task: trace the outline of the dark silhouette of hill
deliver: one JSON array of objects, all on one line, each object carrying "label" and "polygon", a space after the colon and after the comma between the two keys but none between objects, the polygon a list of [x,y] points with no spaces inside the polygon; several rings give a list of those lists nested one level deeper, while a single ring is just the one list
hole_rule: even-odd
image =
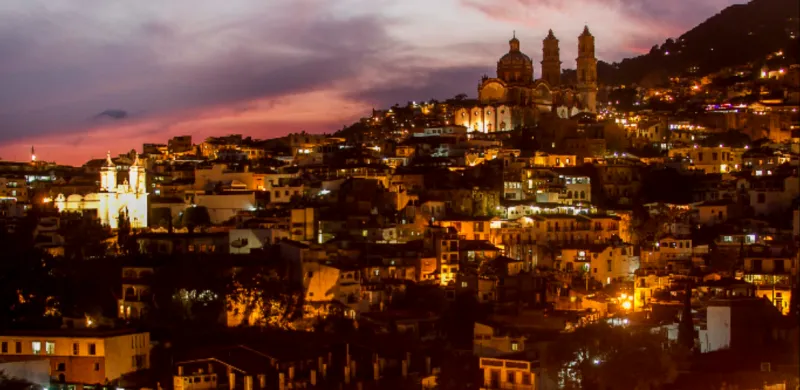
[{"label": "dark silhouette of hill", "polygon": [[[783,50],[784,57],[776,60],[786,64],[797,63],[800,44],[800,3],[796,0],[753,0],[746,4],[736,4],[728,7],[676,39],[667,39],[663,44],[654,46],[648,54],[626,59],[618,63],[609,64],[602,61],[598,63],[598,78],[602,84],[628,84],[655,85],[663,83],[668,77],[687,73],[695,66],[695,74],[703,75],[715,72],[723,68],[750,64],[759,67],[764,63],[768,54]],[[564,76],[566,80],[574,78],[573,71],[567,71]]]}]

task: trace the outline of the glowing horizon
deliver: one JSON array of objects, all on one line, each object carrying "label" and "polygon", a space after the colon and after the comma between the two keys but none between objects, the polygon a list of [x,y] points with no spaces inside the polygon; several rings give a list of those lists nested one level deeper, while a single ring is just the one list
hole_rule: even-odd
[{"label": "glowing horizon", "polygon": [[631,5],[621,0],[578,0],[569,3],[551,0],[442,0],[434,3],[414,0],[404,2],[355,0],[281,0],[267,3],[256,0],[172,2],[167,5],[122,2],[53,0],[48,1],[10,0],[0,5],[0,77],[8,81],[0,91],[0,159],[28,161],[31,144],[36,147],[38,160],[78,165],[109,150],[116,154],[141,149],[143,143],[164,143],[175,135],[192,135],[195,144],[208,136],[238,133],[255,138],[271,138],[303,130],[313,133],[333,132],[382,107],[413,100],[444,99],[462,92],[474,97],[480,76],[492,72],[497,59],[508,50],[507,42],[514,29],[524,51],[534,60],[535,74],[540,75],[541,41],[551,28],[559,39],[564,68],[573,68],[578,36],[586,23],[597,38],[597,58],[611,62],[646,52],[651,46],[678,35],[738,0],[673,1],[643,0]]}]

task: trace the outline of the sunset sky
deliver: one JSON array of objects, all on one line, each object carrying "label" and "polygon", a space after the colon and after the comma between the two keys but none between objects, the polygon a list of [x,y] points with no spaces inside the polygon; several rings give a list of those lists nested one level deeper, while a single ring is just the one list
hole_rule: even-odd
[{"label": "sunset sky", "polygon": [[739,0],[227,0],[109,1],[105,0],[2,0],[0,6],[0,159],[26,160],[31,145],[35,145],[40,159],[80,165],[90,158],[140,149],[143,142],[164,143],[173,135],[192,135],[196,143],[208,136],[240,133],[257,138],[271,138],[298,131],[332,132],[370,113],[370,109],[408,101],[449,97],[462,92],[474,97],[481,74],[492,73],[498,58],[508,50],[508,40],[515,29],[523,51],[534,59],[536,77],[540,72],[541,42],[550,27],[560,40],[563,65],[573,69],[578,36],[586,23],[596,37],[598,59],[612,61],[649,51],[650,46],[676,36]]}]

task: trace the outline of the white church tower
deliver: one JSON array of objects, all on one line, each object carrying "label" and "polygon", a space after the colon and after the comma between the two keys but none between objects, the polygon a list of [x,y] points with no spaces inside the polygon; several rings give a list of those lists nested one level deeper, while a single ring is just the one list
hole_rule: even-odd
[{"label": "white church tower", "polygon": [[107,158],[105,164],[101,168],[100,172],[101,180],[100,192],[115,192],[117,185],[117,177],[116,166],[112,161],[110,155],[110,150],[107,154]]}]

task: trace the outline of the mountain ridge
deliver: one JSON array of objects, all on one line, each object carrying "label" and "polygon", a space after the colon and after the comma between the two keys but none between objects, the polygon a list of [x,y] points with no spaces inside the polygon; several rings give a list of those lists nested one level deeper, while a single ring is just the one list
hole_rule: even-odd
[{"label": "mountain ridge", "polygon": [[[769,54],[782,51],[784,57],[773,60],[786,64],[797,63],[800,31],[800,3],[796,0],[753,0],[747,3],[731,5],[684,33],[676,39],[668,38],[662,44],[653,46],[649,53],[612,63],[598,61],[598,78],[604,84],[659,84],[665,82],[668,77],[688,74],[705,75],[727,67],[733,67],[751,63],[759,67],[765,63]],[[572,80],[575,76],[575,70],[565,70],[564,75],[565,80]]]}]

